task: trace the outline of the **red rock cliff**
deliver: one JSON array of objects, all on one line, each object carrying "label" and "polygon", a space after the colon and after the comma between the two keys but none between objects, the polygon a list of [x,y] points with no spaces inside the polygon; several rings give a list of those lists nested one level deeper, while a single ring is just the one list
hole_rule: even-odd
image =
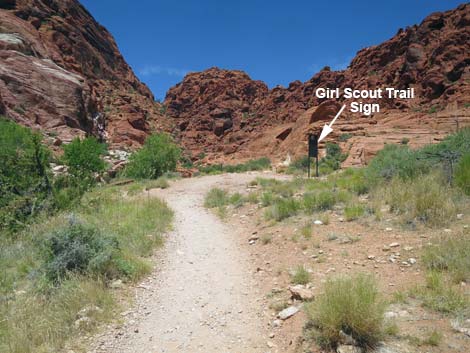
[{"label": "red rock cliff", "polygon": [[113,38],[107,30],[96,22],[86,9],[76,0],[9,0],[0,2],[0,113],[27,126],[43,129],[52,136],[58,136],[56,143],[69,140],[76,135],[92,134],[103,137],[111,143],[123,146],[135,146],[143,142],[152,122],[159,121],[159,107],[154,102],[153,96],[149,89],[138,80],[121,55]]}]

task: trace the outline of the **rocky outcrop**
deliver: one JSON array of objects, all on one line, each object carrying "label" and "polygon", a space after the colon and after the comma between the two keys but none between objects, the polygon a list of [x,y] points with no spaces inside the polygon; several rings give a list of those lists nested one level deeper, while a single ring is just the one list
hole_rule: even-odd
[{"label": "rocky outcrop", "polygon": [[156,104],[149,89],[138,80],[121,55],[114,40],[107,30],[97,23],[84,7],[77,0],[8,0],[0,3],[0,113],[27,126],[44,130],[58,141],[66,142],[78,135],[93,134],[121,147],[137,146],[143,142],[152,124],[159,128],[160,107]]},{"label": "rocky outcrop", "polygon": [[415,146],[435,141],[456,128],[456,119],[461,126],[469,123],[470,77],[470,3],[450,11],[431,14],[421,24],[398,30],[395,36],[382,44],[360,50],[347,69],[342,71],[332,71],[326,67],[306,82],[294,81],[286,88],[278,86],[270,90],[260,81],[255,81],[242,72],[212,68],[203,72],[189,74],[183,81],[168,92],[165,103],[168,107],[168,114],[177,120],[182,143],[192,154],[193,159],[205,156],[205,162],[267,156],[283,161],[287,154],[295,156],[306,152],[306,137],[309,132],[319,132],[323,124],[338,110],[341,103],[315,97],[316,87],[339,88],[372,89],[382,87],[393,87],[398,89],[415,88],[416,96],[413,100],[380,99],[381,111],[369,117],[348,113],[343,116],[329,140],[336,139],[343,134],[349,134],[340,144],[351,153],[346,165],[363,164],[388,142],[397,143],[405,137]]}]

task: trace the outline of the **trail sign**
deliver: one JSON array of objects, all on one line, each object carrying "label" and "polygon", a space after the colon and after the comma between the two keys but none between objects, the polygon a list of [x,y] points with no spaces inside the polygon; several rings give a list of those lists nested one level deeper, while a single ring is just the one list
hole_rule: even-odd
[{"label": "trail sign", "polygon": [[318,170],[318,139],[319,141],[318,135],[314,134],[309,134],[308,137],[308,177],[309,179],[311,174],[310,171],[310,158],[312,157],[316,159],[316,177],[320,176],[319,175]]},{"label": "trail sign", "polygon": [[310,134],[309,133],[308,139],[309,153],[309,157],[317,157],[318,155],[318,135]]}]

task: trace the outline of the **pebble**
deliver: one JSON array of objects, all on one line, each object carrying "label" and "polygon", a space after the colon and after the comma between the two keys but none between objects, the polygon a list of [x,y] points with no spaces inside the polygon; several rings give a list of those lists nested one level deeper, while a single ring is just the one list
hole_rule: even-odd
[{"label": "pebble", "polygon": [[399,247],[400,245],[400,244],[396,242],[392,242],[394,243],[389,244],[390,248]]},{"label": "pebble", "polygon": [[320,220],[315,220],[313,223],[316,225],[323,225],[323,222]]}]

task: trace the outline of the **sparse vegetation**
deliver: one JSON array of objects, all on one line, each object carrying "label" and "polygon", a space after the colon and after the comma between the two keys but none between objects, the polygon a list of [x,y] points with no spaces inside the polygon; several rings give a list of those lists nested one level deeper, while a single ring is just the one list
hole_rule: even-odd
[{"label": "sparse vegetation", "polygon": [[470,254],[470,234],[463,234],[456,236],[442,236],[426,247],[423,251],[422,260],[428,270],[432,271],[445,272],[449,274],[455,283],[466,282],[470,281],[470,257],[467,255]]},{"label": "sparse vegetation", "polygon": [[347,206],[346,206],[344,210],[345,220],[350,221],[355,220],[363,216],[365,212],[365,208],[363,205],[359,204],[352,204]]},{"label": "sparse vegetation", "polygon": [[323,293],[313,302],[306,305],[306,311],[318,343],[325,348],[336,348],[341,339],[340,331],[352,336],[361,347],[373,347],[381,340],[384,334],[384,318],[385,304],[378,290],[376,280],[369,275],[359,274],[353,277],[342,277],[331,279],[325,284]]},{"label": "sparse vegetation", "polygon": [[309,283],[310,281],[310,273],[306,270],[304,266],[300,266],[295,269],[291,280],[293,284],[298,284],[305,285]]},{"label": "sparse vegetation", "polygon": [[250,171],[256,171],[269,169],[271,165],[271,162],[268,158],[264,157],[259,159],[251,160],[247,161],[247,162],[234,165],[229,165],[217,164],[205,166],[199,166],[198,168],[201,173],[211,175],[225,173],[240,173]]},{"label": "sparse vegetation", "polygon": [[442,180],[442,176],[430,174],[415,180],[404,180],[396,178],[389,183],[388,190],[385,194],[385,202],[390,205],[392,211],[402,216],[405,223],[409,223],[417,221],[432,227],[437,227],[448,224],[454,218],[457,211],[456,198],[453,194],[453,190]]},{"label": "sparse vegetation", "polygon": [[465,194],[470,196],[470,153],[467,153],[467,154],[463,156],[457,166],[455,173],[455,183]]},{"label": "sparse vegetation", "polygon": [[226,206],[228,202],[228,192],[219,188],[212,188],[207,194],[204,201],[204,206],[207,208],[213,208]]}]

